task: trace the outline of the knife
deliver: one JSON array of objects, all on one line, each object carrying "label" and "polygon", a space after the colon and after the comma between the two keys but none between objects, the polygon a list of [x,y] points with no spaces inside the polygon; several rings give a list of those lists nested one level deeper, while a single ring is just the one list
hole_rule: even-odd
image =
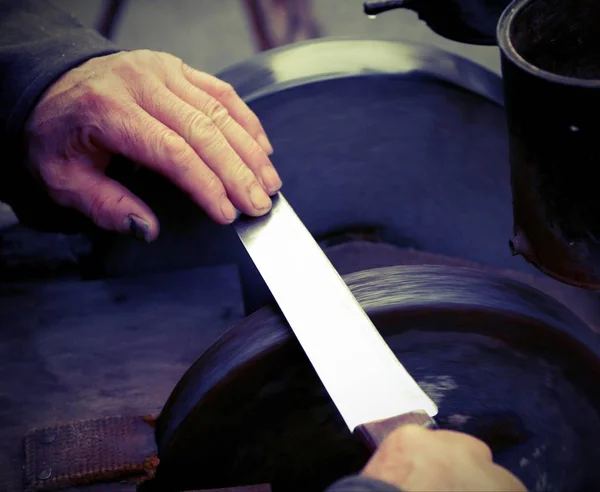
[{"label": "knife", "polygon": [[435,404],[418,385],[397,359],[341,277],[283,195],[279,193],[272,198],[272,211],[260,217],[241,216],[233,224],[238,235],[268,287],[323,384],[349,429],[373,451],[378,447],[388,434],[401,425],[412,424],[435,428],[434,417],[438,410]]}]

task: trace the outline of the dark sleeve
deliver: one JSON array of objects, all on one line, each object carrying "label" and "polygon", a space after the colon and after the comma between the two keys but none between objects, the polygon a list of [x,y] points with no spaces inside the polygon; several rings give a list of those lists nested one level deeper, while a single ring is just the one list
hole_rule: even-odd
[{"label": "dark sleeve", "polygon": [[0,199],[10,205],[22,221],[44,229],[57,229],[65,210],[52,204],[39,185],[25,169],[22,139],[24,124],[35,105],[46,89],[65,72],[94,57],[113,53],[119,50],[96,32],[81,25],[71,16],[52,6],[49,0],[0,0]]},{"label": "dark sleeve", "polygon": [[385,482],[358,475],[352,475],[336,482],[327,488],[325,492],[402,492],[401,490],[392,485]]}]

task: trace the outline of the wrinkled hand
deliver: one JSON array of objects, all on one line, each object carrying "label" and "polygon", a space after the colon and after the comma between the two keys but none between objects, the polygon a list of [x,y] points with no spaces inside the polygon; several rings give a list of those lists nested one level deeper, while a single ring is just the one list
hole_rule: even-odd
[{"label": "wrinkled hand", "polygon": [[480,440],[463,433],[441,430],[432,431],[416,426],[406,426],[398,429],[385,440],[360,474],[395,485],[404,492],[426,492],[430,491],[461,492],[471,491],[490,492],[526,491],[524,485],[507,470],[493,463],[490,448]]},{"label": "wrinkled hand", "polygon": [[92,219],[101,228],[123,232],[141,229],[146,240],[154,240],[159,234],[159,223],[147,205],[127,189],[104,174],[112,154],[120,154],[165,176],[184,191],[218,223],[227,224],[236,218],[236,209],[253,216],[267,213],[271,206],[270,197],[281,187],[281,182],[268,156],[273,150],[257,117],[241,99],[230,85],[208,74],[194,70],[172,55],[143,50],[95,58],[66,73],[46,91],[27,122],[25,136],[29,168],[44,183],[50,197],[63,206],[75,208]]}]

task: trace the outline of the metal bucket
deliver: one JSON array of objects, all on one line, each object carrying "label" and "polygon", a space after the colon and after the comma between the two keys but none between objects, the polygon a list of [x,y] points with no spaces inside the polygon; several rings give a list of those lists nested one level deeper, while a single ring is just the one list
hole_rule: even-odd
[{"label": "metal bucket", "polygon": [[498,26],[498,43],[501,50],[510,146],[511,176],[513,200],[514,236],[510,243],[513,253],[521,255],[545,273],[566,283],[590,289],[600,289],[600,201],[597,195],[596,168],[600,161],[600,34],[597,27],[600,19],[600,3],[594,0],[515,0],[503,13]]}]

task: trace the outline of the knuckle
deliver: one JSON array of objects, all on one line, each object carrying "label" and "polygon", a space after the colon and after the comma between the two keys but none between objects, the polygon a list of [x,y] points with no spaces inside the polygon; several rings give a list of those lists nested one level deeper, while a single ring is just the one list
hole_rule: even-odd
[{"label": "knuckle", "polygon": [[196,71],[189,65],[182,61],[181,62],[181,71],[184,77],[186,77],[189,81],[191,77],[193,77]]},{"label": "knuckle", "polygon": [[162,132],[159,138],[160,144],[170,163],[172,170],[181,174],[187,172],[191,167],[192,163],[196,156],[192,149],[182,137],[173,132]]},{"label": "knuckle", "polygon": [[188,118],[187,124],[188,132],[190,138],[197,138],[209,141],[214,140],[218,133],[218,130],[215,121],[203,113],[199,112],[193,112]]},{"label": "knuckle", "polygon": [[133,80],[136,81],[141,79],[144,75],[144,66],[135,56],[124,56],[115,63],[111,69],[118,76],[127,81]]},{"label": "knuckle", "polygon": [[77,100],[77,114],[82,118],[87,119],[90,114],[102,115],[111,110],[114,105],[113,97],[107,89],[104,80],[93,78],[80,82],[79,87],[80,95]]},{"label": "knuckle", "polygon": [[485,459],[490,460],[492,459],[492,452],[490,447],[484,442],[475,438],[473,438],[471,442],[472,449],[474,453],[480,456],[485,457]]},{"label": "knuckle", "polygon": [[413,435],[418,435],[425,432],[421,427],[413,424],[414,425],[405,425],[398,428],[395,432],[395,436],[399,439],[397,440],[412,439]]},{"label": "knuckle", "polygon": [[92,118],[75,128],[73,134],[74,138],[64,146],[62,154],[65,158],[73,157],[90,152],[96,153],[100,150],[98,145],[94,142],[94,137],[102,134],[103,129],[98,119]]},{"label": "knuckle", "polygon": [[148,63],[158,63],[163,60],[164,54],[160,52],[148,49],[139,49],[132,53],[135,57],[141,61]]},{"label": "knuckle", "polygon": [[393,431],[387,439],[383,441],[382,448],[385,451],[391,451],[399,448],[410,447],[411,443],[418,442],[419,438],[426,431],[423,429],[415,425],[403,425]]},{"label": "knuckle", "polygon": [[171,131],[165,131],[159,134],[159,139],[161,146],[168,155],[173,156],[179,155],[183,153],[187,147],[187,145],[185,141],[182,137]]},{"label": "knuckle", "polygon": [[237,184],[237,186],[243,187],[248,189],[255,184],[259,184],[255,176],[252,172],[240,159],[236,159],[230,166],[229,172],[233,182]]},{"label": "knuckle", "polygon": [[174,56],[164,52],[146,49],[142,49],[133,52],[136,62],[143,66],[145,69],[150,68],[156,73],[166,77],[169,71],[169,65],[178,59]]},{"label": "knuckle", "polygon": [[217,99],[211,98],[206,104],[204,109],[204,113],[216,124],[220,126],[228,122],[229,118],[229,112]]},{"label": "knuckle", "polygon": [[230,99],[237,96],[237,93],[234,87],[230,83],[223,81],[219,80],[215,85],[215,95],[217,99],[226,100]]}]

